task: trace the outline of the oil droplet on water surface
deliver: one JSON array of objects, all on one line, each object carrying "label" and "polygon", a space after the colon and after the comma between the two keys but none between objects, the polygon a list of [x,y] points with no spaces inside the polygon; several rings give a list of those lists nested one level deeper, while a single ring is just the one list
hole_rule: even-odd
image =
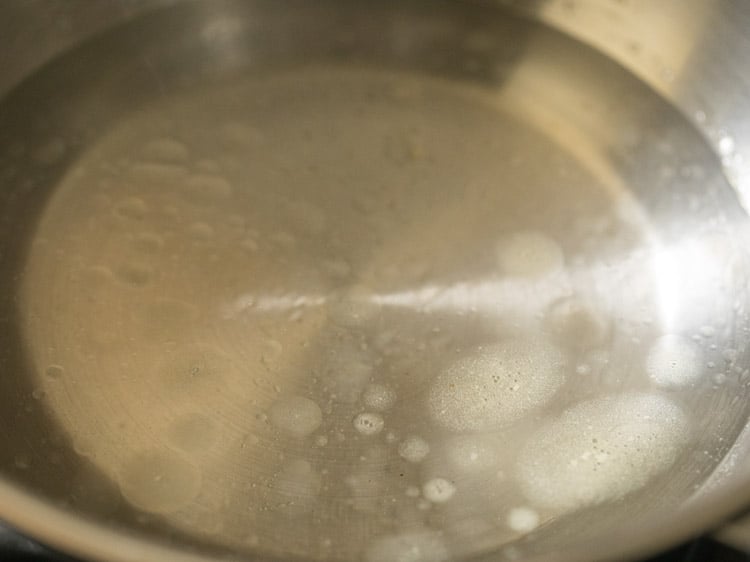
[{"label": "oil droplet on water surface", "polygon": [[394,404],[396,400],[396,393],[390,387],[380,384],[371,384],[366,387],[363,394],[363,402],[367,408],[378,411],[384,411],[390,409]]},{"label": "oil droplet on water surface", "polygon": [[49,379],[56,380],[63,378],[65,371],[63,367],[59,365],[53,365],[48,366],[45,370],[45,374]]},{"label": "oil droplet on water surface", "polygon": [[322,412],[319,406],[312,400],[301,396],[294,395],[281,398],[271,406],[269,416],[272,424],[281,431],[293,437],[302,438],[311,434],[319,428],[322,422]]},{"label": "oil droplet on water surface", "polygon": [[375,413],[365,412],[356,416],[353,422],[354,428],[363,435],[369,436],[377,434],[381,432],[385,424],[383,417],[379,414]]},{"label": "oil droplet on water surface", "polygon": [[533,505],[562,510],[574,509],[618,498],[645,485],[650,478],[669,469],[687,442],[689,431],[687,419],[681,409],[669,399],[657,394],[630,393],[596,399],[578,404],[567,410],[557,419],[551,420],[531,436],[522,450],[517,463],[517,473],[522,490]]},{"label": "oil droplet on water surface", "polygon": [[454,431],[489,431],[498,429],[516,420],[528,412],[548,402],[564,382],[567,360],[562,351],[552,344],[540,338],[536,339],[511,339],[499,344],[481,348],[454,363],[436,376],[428,395],[428,405],[431,416],[439,425]]},{"label": "oil droplet on water surface", "polygon": [[520,533],[527,533],[533,530],[539,525],[540,519],[539,514],[535,511],[527,507],[518,507],[510,510],[507,515],[506,520],[507,524],[511,529]]},{"label": "oil droplet on water surface", "polygon": [[439,477],[428,480],[422,487],[422,495],[428,500],[435,503],[442,503],[446,502],[452,498],[456,491],[456,486],[451,482],[444,478]]},{"label": "oil droplet on water surface", "polygon": [[401,457],[410,462],[415,463],[421,462],[430,452],[430,446],[424,439],[418,436],[409,436],[400,443],[398,448],[398,452]]},{"label": "oil droplet on water surface", "polygon": [[201,486],[201,472],[196,466],[172,452],[159,450],[155,450],[135,455],[123,465],[119,473],[119,482],[123,496],[134,506],[146,511],[156,513],[169,513],[174,512],[188,505],[197,495]]}]

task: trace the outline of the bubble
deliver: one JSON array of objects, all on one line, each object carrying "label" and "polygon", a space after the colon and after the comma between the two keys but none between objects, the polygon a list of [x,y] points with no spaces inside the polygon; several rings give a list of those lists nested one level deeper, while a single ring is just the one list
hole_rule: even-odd
[{"label": "bubble", "polygon": [[186,506],[197,496],[201,486],[201,474],[198,468],[175,454],[167,451],[155,450],[141,453],[133,457],[122,466],[118,476],[122,493],[126,500],[134,506],[145,511],[164,514],[174,512]]},{"label": "bubble", "polygon": [[438,477],[428,480],[422,487],[422,495],[428,500],[434,503],[443,503],[449,501],[454,495],[456,491],[455,485],[446,479]]},{"label": "bubble", "polygon": [[372,410],[383,411],[390,409],[394,404],[396,400],[396,393],[390,387],[380,384],[370,384],[365,389],[363,395],[363,401],[366,407]]},{"label": "bubble", "polygon": [[167,438],[170,444],[188,453],[194,453],[208,449],[215,441],[217,437],[217,429],[215,425],[211,420],[200,414],[195,413],[182,416],[171,425],[167,433]]},{"label": "bubble", "polygon": [[381,432],[384,426],[384,420],[381,414],[365,412],[367,413],[362,413],[356,416],[353,422],[354,428],[361,434],[369,436],[377,434]]},{"label": "bubble", "polygon": [[492,431],[515,421],[526,413],[547,403],[563,383],[567,364],[565,355],[555,346],[541,339],[511,339],[496,345],[481,348],[450,366],[436,376],[428,394],[428,405],[431,416],[440,425],[453,431]]},{"label": "bubble", "polygon": [[540,520],[539,514],[535,511],[527,507],[518,507],[510,510],[507,515],[506,520],[507,525],[513,530],[520,533],[528,533],[538,527]]},{"label": "bubble", "polygon": [[400,443],[398,448],[398,452],[401,457],[410,462],[415,463],[421,462],[430,452],[430,446],[424,439],[418,436],[409,436]]},{"label": "bubble", "polygon": [[646,372],[654,383],[660,386],[668,387],[681,386],[693,383],[700,378],[702,371],[702,357],[699,349],[694,346],[689,340],[675,335],[667,335],[659,338],[650,349],[646,361]]},{"label": "bubble", "polygon": [[370,543],[365,551],[364,558],[365,562],[447,562],[449,558],[449,552],[442,537],[442,533],[424,530],[383,536]]},{"label": "bubble", "polygon": [[270,411],[270,419],[273,425],[285,433],[293,437],[300,438],[306,437],[318,429],[322,422],[322,412],[319,406],[313,401],[305,397],[294,395],[282,398],[272,405]]},{"label": "bubble", "polygon": [[59,380],[64,376],[65,372],[64,368],[62,366],[53,364],[48,366],[45,371],[45,375],[49,378],[55,380]]},{"label": "bubble", "polygon": [[517,471],[523,493],[534,504],[556,509],[569,510],[617,499],[644,486],[651,478],[665,471],[672,465],[688,439],[688,423],[681,409],[665,397],[654,394],[633,393],[596,399],[581,403],[565,411],[558,419],[552,420],[532,435],[519,455]]},{"label": "bubble", "polygon": [[534,231],[519,231],[508,236],[498,244],[498,261],[503,272],[509,275],[524,277],[535,277],[550,274],[562,268],[563,264],[563,254],[559,245],[550,237],[540,232]]}]

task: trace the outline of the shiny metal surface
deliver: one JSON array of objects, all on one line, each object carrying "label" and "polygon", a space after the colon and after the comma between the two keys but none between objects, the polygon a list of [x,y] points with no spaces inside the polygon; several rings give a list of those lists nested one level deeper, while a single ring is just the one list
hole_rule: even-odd
[{"label": "shiny metal surface", "polygon": [[[631,556],[717,524],[747,501],[747,440],[748,220],[742,207],[748,127],[743,53],[750,51],[745,31],[750,12],[738,2],[546,2],[497,5],[490,3],[198,2],[165,10],[133,2],[116,11],[86,12],[87,2],[55,5],[72,22],[64,27],[31,4],[8,4],[16,48],[0,108],[0,181],[3,347],[0,517],[70,552],[101,559],[386,559],[577,560]],[[575,451],[579,434],[608,442],[604,460],[630,438],[649,454],[621,459],[595,501],[519,490],[524,454],[546,426],[559,427],[579,403],[635,392],[657,402],[617,401],[586,410],[589,429],[551,433]],[[475,408],[481,393],[458,404],[436,390],[462,358],[504,345],[525,337],[520,356],[549,357],[550,345],[568,359],[534,363],[533,375],[564,362],[564,382],[526,392],[529,403],[501,397],[505,419]],[[680,349],[696,353],[674,380],[674,368],[653,368],[657,337],[678,333]],[[408,463],[403,442],[417,433],[432,449],[425,462]],[[50,55],[93,31],[129,20],[41,68]],[[618,61],[662,96],[601,55],[526,18],[559,27]],[[27,42],[46,21],[59,30],[53,44]],[[449,479],[455,498],[428,483],[437,476]]]}]

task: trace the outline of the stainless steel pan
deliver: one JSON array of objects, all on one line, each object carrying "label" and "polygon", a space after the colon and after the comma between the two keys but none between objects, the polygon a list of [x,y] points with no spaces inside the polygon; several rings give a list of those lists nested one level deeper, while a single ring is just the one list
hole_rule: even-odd
[{"label": "stainless steel pan", "polygon": [[750,9],[741,1],[321,2],[252,0],[248,2],[7,2],[0,6],[0,247],[2,343],[0,347],[0,519],[49,544],[84,558],[107,560],[591,560],[635,557],[716,527],[748,504],[748,461],[748,192]]}]

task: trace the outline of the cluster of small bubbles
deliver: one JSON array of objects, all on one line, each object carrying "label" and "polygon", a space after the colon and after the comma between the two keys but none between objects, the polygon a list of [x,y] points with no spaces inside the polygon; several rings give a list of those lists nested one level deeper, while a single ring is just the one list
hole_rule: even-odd
[{"label": "cluster of small bubbles", "polygon": [[406,460],[413,463],[421,462],[430,452],[430,446],[424,439],[416,435],[412,435],[403,440],[399,445],[398,450],[399,455]]},{"label": "cluster of small bubbles", "polygon": [[450,500],[456,492],[456,486],[450,481],[441,477],[437,477],[429,480],[422,485],[422,493],[424,498],[433,503],[444,503]]},{"label": "cluster of small bubbles", "polygon": [[353,421],[354,428],[363,435],[369,436],[378,434],[383,430],[385,422],[383,418],[380,414],[371,412],[364,412],[366,413],[361,413],[356,416]]},{"label": "cluster of small bubbles", "polygon": [[673,464],[689,438],[689,426],[683,411],[674,403],[661,395],[633,393],[596,399],[578,404],[567,410],[557,419],[551,420],[531,437],[522,450],[517,463],[517,473],[524,493],[534,504],[557,509],[573,509],[619,498],[632,491],[641,488],[653,476],[666,470]]},{"label": "cluster of small bubbles", "polygon": [[269,415],[271,423],[281,431],[293,437],[302,438],[311,434],[319,428],[322,422],[322,412],[319,406],[312,400],[303,396],[291,395],[282,398],[273,404],[270,409]]},{"label": "cluster of small bubbles", "polygon": [[396,393],[388,386],[381,384],[370,384],[365,388],[362,399],[366,407],[372,410],[379,411],[384,411],[390,409],[394,404],[396,400]]},{"label": "cluster of small bubbles", "polygon": [[461,359],[436,376],[428,395],[428,404],[431,416],[442,426],[455,431],[489,431],[498,429],[516,420],[531,410],[541,406],[553,397],[564,381],[567,362],[565,354],[557,347],[541,338],[533,339],[510,339],[496,345],[482,348]]}]

